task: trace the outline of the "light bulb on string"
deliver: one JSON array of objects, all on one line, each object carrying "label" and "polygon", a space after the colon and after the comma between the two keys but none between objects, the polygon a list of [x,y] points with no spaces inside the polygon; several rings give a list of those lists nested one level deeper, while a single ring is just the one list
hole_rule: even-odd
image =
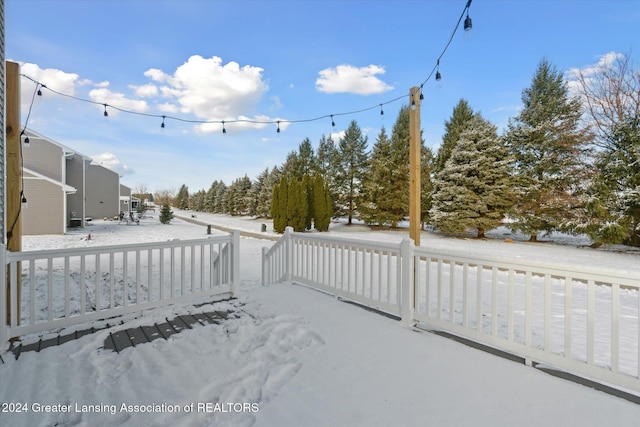
[{"label": "light bulb on string", "polygon": [[383,108],[383,104],[380,104],[380,115],[384,115],[384,112],[382,106]]},{"label": "light bulb on string", "polygon": [[442,87],[441,80],[442,77],[440,72],[439,71],[439,58],[437,61],[437,66],[436,70],[435,79],[437,83],[436,85],[439,89],[440,88]]},{"label": "light bulb on string", "polygon": [[335,128],[336,126],[333,118],[333,115],[331,115],[331,124],[335,131]]},{"label": "light bulb on string", "polygon": [[280,121],[277,121],[277,131],[275,132],[280,133],[281,129],[280,131]]},{"label": "light bulb on string", "polygon": [[424,100],[423,89],[423,84],[421,84],[420,89],[420,94],[419,98],[421,101]]},{"label": "light bulb on string", "polygon": [[23,143],[25,148],[28,148],[30,146],[30,142],[29,138],[26,134],[25,131],[22,131],[21,134],[21,136],[25,136],[24,137]]},{"label": "light bulb on string", "polygon": [[108,117],[107,106],[107,104],[103,104],[104,106],[104,114],[103,112],[104,117]]},{"label": "light bulb on string", "polygon": [[225,121],[220,122],[222,123],[222,133],[225,134],[226,134]]},{"label": "light bulb on string", "polygon": [[40,87],[38,87],[37,92],[37,94],[38,96],[42,96],[42,92],[40,88],[41,87],[44,87],[44,85],[39,84]]},{"label": "light bulb on string", "polygon": [[472,24],[472,20],[469,16],[469,9],[471,2],[471,0],[469,0],[466,6],[466,18],[465,18],[463,26],[464,30],[463,38],[466,42],[470,42],[472,38],[471,35]]},{"label": "light bulb on string", "polygon": [[163,128],[164,130],[165,126],[165,116],[162,116],[162,119],[161,128]]}]

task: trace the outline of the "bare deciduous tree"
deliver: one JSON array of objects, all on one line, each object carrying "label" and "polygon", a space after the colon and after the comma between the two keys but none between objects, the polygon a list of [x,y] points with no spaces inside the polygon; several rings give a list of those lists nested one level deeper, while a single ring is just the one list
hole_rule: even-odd
[{"label": "bare deciduous tree", "polygon": [[616,149],[615,142],[611,137],[611,130],[623,123],[640,116],[640,71],[634,70],[629,55],[612,53],[605,56],[597,66],[572,71],[579,82],[577,89],[582,98],[589,122],[597,136],[596,144],[599,148],[610,149]]}]

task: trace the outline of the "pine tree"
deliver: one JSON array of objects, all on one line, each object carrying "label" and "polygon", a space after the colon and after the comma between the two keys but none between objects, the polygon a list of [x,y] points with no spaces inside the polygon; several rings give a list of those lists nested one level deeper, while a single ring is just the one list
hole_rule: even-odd
[{"label": "pine tree", "polygon": [[465,232],[469,228],[477,230],[477,237],[484,237],[485,231],[497,227],[502,220],[507,209],[513,204],[514,198],[510,173],[510,160],[508,151],[502,139],[498,137],[496,127],[482,118],[481,114],[475,114],[473,118],[467,123],[454,146],[444,168],[436,174],[433,204],[430,214],[436,227],[443,232],[457,234]]},{"label": "pine tree", "polygon": [[373,147],[372,153],[368,163],[367,173],[363,183],[362,196],[359,202],[360,217],[366,224],[389,225],[395,227],[400,220],[405,216],[405,206],[408,199],[408,189],[404,182],[398,183],[399,178],[401,178],[402,172],[398,173],[396,157],[390,140],[387,136],[384,128],[382,128]]},{"label": "pine tree", "polygon": [[169,224],[170,222],[174,217],[174,215],[168,203],[164,203],[162,207],[160,212],[160,216],[159,219],[162,224]]},{"label": "pine tree", "polygon": [[574,228],[576,232],[587,233],[597,247],[602,244],[617,244],[621,243],[633,246],[640,246],[640,119],[636,118],[629,121],[613,124],[610,138],[616,141],[615,148],[606,148],[598,152],[595,163],[595,173],[585,192],[586,203],[583,215],[575,221]]},{"label": "pine tree", "polygon": [[301,181],[296,179],[292,179],[288,181],[287,202],[286,208],[287,216],[287,225],[293,227],[294,231],[300,232],[305,231],[307,215],[307,200],[306,193],[302,187]]},{"label": "pine tree", "polygon": [[460,135],[474,115],[473,111],[466,100],[461,99],[454,108],[450,119],[445,121],[445,134],[441,145],[438,150],[437,155],[434,161],[433,170],[434,173],[443,170],[446,162],[450,156],[452,150],[458,142]]},{"label": "pine tree", "polygon": [[524,107],[518,116],[510,121],[506,137],[515,161],[515,168],[517,191],[517,202],[509,216],[514,220],[509,226],[514,230],[518,230],[530,236],[530,240],[535,241],[539,233],[565,229],[567,224],[573,223],[570,215],[580,210],[581,202],[577,194],[586,169],[584,159],[588,137],[587,131],[580,128],[581,108],[578,99],[569,99],[567,87],[563,80],[562,76],[548,60],[543,59],[535,72],[531,86],[523,91],[522,99]]},{"label": "pine tree", "polygon": [[273,219],[274,230],[279,233],[283,233],[288,225],[289,224],[287,208],[288,208],[288,190],[289,186],[288,181],[285,175],[281,175],[280,181],[274,187],[273,197],[271,207],[271,215]]},{"label": "pine tree", "polygon": [[187,209],[189,206],[189,195],[188,188],[187,186],[183,184],[180,188],[176,197],[176,204],[179,210],[180,209]]},{"label": "pine tree", "polygon": [[346,131],[344,136],[340,139],[338,146],[338,166],[335,180],[336,188],[338,195],[338,204],[340,212],[348,216],[348,224],[352,224],[352,219],[356,215],[357,207],[357,201],[363,180],[365,176],[368,157],[367,149],[367,137],[362,135],[361,130],[354,119],[350,124]]},{"label": "pine tree", "polygon": [[[273,194],[271,206],[271,216],[273,219],[273,224],[274,230],[278,233],[284,233],[287,224],[286,215],[286,207],[287,185],[286,178],[283,174],[281,178],[280,183],[276,184],[273,189]],[[285,210],[281,209],[284,204]]]},{"label": "pine tree", "polygon": [[309,174],[305,174],[302,179],[301,184],[301,189],[304,194],[303,194],[306,198],[306,204],[305,227],[309,231],[312,227],[312,222],[315,215],[314,203],[313,188],[313,182]]},{"label": "pine tree", "polygon": [[315,171],[322,176],[329,190],[331,203],[331,208],[332,212],[336,212],[336,202],[338,198],[335,184],[337,175],[338,157],[337,149],[334,142],[330,136],[326,137],[323,135],[320,140],[317,152],[317,157]]},{"label": "pine tree", "polygon": [[430,217],[429,212],[432,206],[433,186],[431,178],[432,170],[433,172],[434,156],[432,151],[429,147],[422,146],[421,159],[421,215],[422,227],[424,230],[424,224],[429,222]]},{"label": "pine tree", "polygon": [[314,220],[314,226],[317,231],[328,231],[332,214],[331,201],[328,188],[321,174],[316,174],[313,180],[313,191]]},{"label": "pine tree", "polygon": [[575,221],[573,228],[576,232],[585,233],[594,241],[594,245],[622,243],[640,247],[640,71],[634,69],[629,56],[617,53],[613,61],[578,75],[578,90],[586,106],[586,118],[594,132],[594,144],[597,148],[593,179],[585,190],[585,209],[582,216]]}]

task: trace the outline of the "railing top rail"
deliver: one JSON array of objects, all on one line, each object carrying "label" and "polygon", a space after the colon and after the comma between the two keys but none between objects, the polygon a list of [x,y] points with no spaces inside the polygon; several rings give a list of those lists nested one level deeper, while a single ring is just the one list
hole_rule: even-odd
[{"label": "railing top rail", "polygon": [[452,261],[461,263],[490,265],[500,268],[507,268],[516,271],[527,272],[527,271],[565,277],[570,276],[574,279],[583,280],[593,280],[597,282],[612,282],[640,288],[640,273],[603,267],[579,266],[557,262],[537,261],[519,259],[515,260],[510,258],[497,256],[483,256],[457,251],[424,247],[413,247],[414,255],[426,257],[445,257]]},{"label": "railing top rail", "polygon": [[159,249],[186,246],[232,242],[232,234],[227,235],[220,235],[197,239],[181,240],[177,239],[166,241],[117,245],[95,246],[76,248],[51,249],[16,252],[6,252],[6,262],[25,260],[41,259],[52,257],[59,257],[80,255],[101,254],[130,251],[154,249]]},{"label": "railing top rail", "polygon": [[309,233],[291,232],[291,237],[311,241],[330,243],[334,243],[343,245],[356,246],[392,251],[400,251],[401,244],[392,242],[382,242],[374,240],[359,239],[355,239],[348,237],[333,236]]}]

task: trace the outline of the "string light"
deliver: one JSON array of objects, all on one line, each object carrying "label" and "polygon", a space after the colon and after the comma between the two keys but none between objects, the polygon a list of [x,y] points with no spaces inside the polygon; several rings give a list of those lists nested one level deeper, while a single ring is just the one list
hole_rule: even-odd
[{"label": "string light", "polygon": [[471,0],[469,0],[465,8],[467,13],[466,16],[466,20],[465,18],[463,29],[464,27],[464,31],[470,31],[472,28],[472,21],[470,17],[469,16],[468,10],[470,6],[471,2]]},{"label": "string light", "polygon": [[277,121],[277,131],[275,132],[280,133],[280,121]]},{"label": "string light", "polygon": [[26,148],[27,147],[28,147],[30,143],[29,137],[26,134],[24,130],[21,133],[21,137],[24,136],[24,138],[23,142]]},{"label": "string light", "polygon": [[[334,116],[343,115],[352,115],[368,111],[380,107],[380,115],[384,115],[383,106],[404,99],[405,95],[401,95],[395,98],[373,106],[346,112],[320,116],[311,118],[294,120],[267,120],[236,119],[227,121],[215,120],[192,120],[171,116],[143,113],[117,107],[106,103],[98,102],[58,92],[37,81],[26,75],[22,74],[20,75],[36,83],[36,91],[37,95],[42,96],[42,92],[40,88],[46,89],[58,95],[74,99],[80,101],[104,106],[104,117],[108,117],[107,107],[126,113],[131,114],[149,117],[162,118],[162,122],[161,127],[164,128],[165,120],[174,120],[186,123],[207,124],[211,124],[215,123],[222,124],[222,133],[226,134],[225,123],[278,124],[276,129],[280,129],[280,123],[304,123],[316,121],[331,117],[332,127],[335,127]],[[473,0],[468,0],[447,42],[430,73],[420,86],[420,100],[424,99],[422,91],[424,86],[435,73],[435,78],[438,82],[441,78],[439,70],[439,65],[440,59],[444,56],[466,13],[466,17],[463,27],[466,32],[472,29],[472,22],[468,11]],[[412,95],[412,107],[416,106]]]}]

